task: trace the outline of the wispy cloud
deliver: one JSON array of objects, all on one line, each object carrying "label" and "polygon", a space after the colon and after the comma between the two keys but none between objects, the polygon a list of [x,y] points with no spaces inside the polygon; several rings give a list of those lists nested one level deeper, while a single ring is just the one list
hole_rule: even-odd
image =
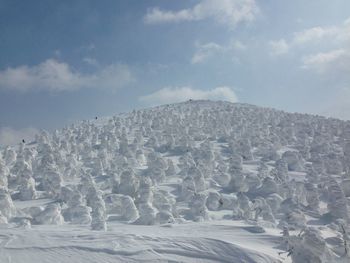
[{"label": "wispy cloud", "polygon": [[225,49],[222,46],[216,43],[210,42],[211,43],[201,44],[197,44],[196,46],[196,50],[191,60],[192,65],[193,64],[196,64],[201,63],[209,58],[219,52],[221,52]]},{"label": "wispy cloud", "polygon": [[325,28],[319,27],[314,28],[295,34],[294,43],[301,44],[314,41],[319,45],[329,46],[327,51],[315,52],[307,55],[302,58],[302,68],[314,70],[318,73],[332,73],[331,75],[341,78],[349,80],[350,72],[350,18],[341,25],[339,26],[323,27]]},{"label": "wispy cloud", "polygon": [[17,144],[23,140],[21,139],[23,139],[28,142],[34,140],[35,135],[39,132],[36,128],[31,127],[19,129],[15,129],[10,127],[4,127],[0,128],[0,146],[7,145],[12,145]]},{"label": "wispy cloud", "polygon": [[225,87],[217,87],[213,89],[207,90],[195,89],[191,87],[167,87],[159,90],[151,94],[144,96],[140,97],[139,100],[146,103],[150,105],[156,105],[169,103],[173,103],[185,101],[190,99],[194,99],[196,100],[200,99],[223,100],[233,102],[237,102],[238,98],[232,88],[223,86]]},{"label": "wispy cloud", "polygon": [[91,66],[95,66],[95,67],[99,66],[99,62],[95,59],[90,57],[84,57],[83,60],[83,62]]},{"label": "wispy cloud", "polygon": [[196,46],[196,49],[191,59],[191,63],[193,64],[197,64],[205,62],[206,60],[219,54],[223,54],[228,53],[235,51],[241,51],[246,50],[247,47],[241,42],[237,40],[233,40],[227,45],[221,45],[217,43],[213,42],[206,43],[202,44],[196,43],[195,48]]},{"label": "wispy cloud", "polygon": [[289,50],[289,46],[284,38],[276,41],[270,41],[269,45],[270,45],[271,50],[271,54],[273,55],[277,55],[286,54]]},{"label": "wispy cloud", "polygon": [[24,92],[34,90],[43,90],[54,91],[56,92],[74,90],[84,88],[99,88],[118,89],[128,84],[133,81],[132,73],[126,65],[118,64],[109,65],[103,68],[99,68],[94,72],[90,74],[84,74],[72,68],[69,64],[53,59],[47,59],[47,60],[37,65],[32,66],[24,65],[16,67],[11,67],[4,70],[0,71],[0,89],[14,90]]},{"label": "wispy cloud", "polygon": [[291,38],[287,39],[283,38],[279,40],[270,41],[269,44],[271,49],[271,53],[276,55],[280,55],[288,53],[292,48],[301,48],[313,46],[313,45],[317,48],[321,47],[324,48],[336,47],[338,49],[344,46],[346,48],[350,46],[350,19],[346,19],[343,23],[339,25],[325,26],[317,26],[309,28],[293,33]]},{"label": "wispy cloud", "polygon": [[191,8],[179,10],[179,11],[162,10],[158,7],[153,8],[148,11],[144,18],[145,23],[150,24],[171,23],[175,23],[189,21],[198,21],[206,19],[212,19],[218,23],[234,28],[240,23],[253,21],[260,10],[254,0],[222,0],[218,1],[214,0],[203,0]]},{"label": "wispy cloud", "polygon": [[342,33],[342,32],[341,28],[335,26],[327,27],[323,27],[317,26],[319,27],[313,27],[299,32],[295,32],[294,35],[292,42],[293,44],[300,45],[310,42],[314,41],[318,41],[322,39],[336,36]]},{"label": "wispy cloud", "polygon": [[332,50],[328,52],[323,52],[315,54],[310,55],[303,58],[303,68],[307,69],[311,69],[315,70],[320,73],[323,73],[327,71],[334,71],[338,73],[346,73],[350,75],[350,50],[342,49],[338,49],[336,50]]}]

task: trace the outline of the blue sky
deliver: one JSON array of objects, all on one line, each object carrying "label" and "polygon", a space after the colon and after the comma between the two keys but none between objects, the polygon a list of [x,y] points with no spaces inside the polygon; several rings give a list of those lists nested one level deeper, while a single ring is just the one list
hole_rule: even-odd
[{"label": "blue sky", "polygon": [[79,120],[114,114],[123,111],[160,104],[175,102],[191,98],[218,99],[243,102],[291,111],[305,112],[350,119],[350,0],[299,0],[289,1],[267,0],[177,0],[141,1],[137,0],[71,1],[40,0],[34,1],[0,0],[0,144],[13,143],[23,137],[28,138],[39,129],[51,130]]}]

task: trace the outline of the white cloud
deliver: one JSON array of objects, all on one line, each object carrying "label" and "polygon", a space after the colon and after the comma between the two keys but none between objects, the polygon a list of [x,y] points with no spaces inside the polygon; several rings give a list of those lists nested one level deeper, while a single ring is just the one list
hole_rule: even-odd
[{"label": "white cloud", "polygon": [[206,19],[213,19],[217,22],[228,26],[233,29],[237,24],[254,20],[259,10],[254,0],[201,0],[199,3],[191,8],[185,9],[178,11],[172,11],[162,10],[156,7],[149,10],[144,18],[145,23],[149,24],[170,23],[174,23],[188,21],[198,21]]},{"label": "white cloud", "polygon": [[2,127],[4,128],[0,128],[0,146],[5,145],[12,145],[20,143],[23,139],[27,142],[34,140],[35,136],[39,131],[36,129],[32,127],[25,128],[21,129],[14,129],[10,127]]},{"label": "white cloud", "polygon": [[124,86],[134,80],[131,73],[127,66],[119,64],[110,65],[99,69],[95,72],[91,74],[83,74],[76,70],[75,70],[69,65],[63,62],[60,62],[54,59],[49,59],[39,64],[32,66],[23,65],[15,68],[10,68],[0,71],[0,89],[19,90],[17,91],[41,90],[58,91],[73,90],[83,88],[103,88],[116,89]]},{"label": "white cloud", "polygon": [[350,21],[348,18],[341,26],[323,27],[316,27],[294,34],[294,43],[299,45],[314,41],[319,46],[328,47],[328,51],[316,52],[312,53],[302,58],[302,68],[314,71],[325,76],[337,79],[337,83],[346,80],[350,82]]},{"label": "white cloud", "polygon": [[307,47],[308,48],[313,46],[316,48],[320,48],[339,49],[343,48],[348,49],[350,48],[350,19],[346,19],[342,24],[335,26],[318,26],[306,29],[298,32],[294,32],[292,37],[287,41],[287,40],[283,38],[276,41],[270,41],[270,46],[272,50],[271,54],[279,55],[288,53],[292,48],[303,48]]},{"label": "white cloud", "polygon": [[341,32],[340,28],[334,26],[332,27],[315,27],[304,30],[299,32],[295,32],[294,35],[293,39],[293,43],[299,45],[304,44],[308,42],[315,41],[319,41],[320,39],[332,37],[339,35]]},{"label": "white cloud", "polygon": [[271,54],[274,55],[279,55],[286,54],[289,50],[289,46],[286,41],[285,39],[281,39],[277,41],[270,41],[269,45],[270,45],[271,50]]},{"label": "white cloud", "polygon": [[202,44],[203,45],[197,44],[196,46],[196,50],[191,60],[191,63],[194,64],[202,63],[203,62],[217,53],[223,51],[224,49],[221,45],[211,42],[210,43]]},{"label": "white cloud", "polygon": [[312,69],[320,73],[323,73],[327,71],[333,71],[339,73],[344,73],[350,74],[350,50],[340,49],[332,50],[328,52],[319,53],[310,55],[303,58],[303,68],[308,69]]},{"label": "white cloud", "polygon": [[317,44],[318,46],[321,44],[342,44],[345,42],[350,40],[350,19],[343,21],[343,23],[339,25],[327,26],[318,26],[310,28],[294,33],[292,38],[289,45],[300,46],[310,44]]},{"label": "white cloud", "polygon": [[193,64],[197,64],[205,62],[207,60],[215,55],[227,53],[235,51],[243,51],[247,49],[247,47],[241,42],[237,40],[236,41],[232,40],[231,41],[228,45],[222,45],[212,42],[202,44],[196,43],[196,49],[194,54],[191,59],[191,63]]},{"label": "white cloud", "polygon": [[140,97],[139,100],[148,104],[153,105],[172,103],[186,101],[190,99],[199,100],[199,99],[222,100],[233,102],[237,102],[238,100],[236,94],[231,88],[223,86],[225,87],[218,87],[211,90],[204,90],[196,89],[189,87],[173,87],[175,88],[167,87],[159,90],[151,94],[144,96]]}]

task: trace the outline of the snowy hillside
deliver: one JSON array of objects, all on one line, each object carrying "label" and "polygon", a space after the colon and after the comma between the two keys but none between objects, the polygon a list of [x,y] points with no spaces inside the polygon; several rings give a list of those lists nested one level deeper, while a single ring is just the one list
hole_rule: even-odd
[{"label": "snowy hillside", "polygon": [[350,216],[350,122],[303,114],[290,113],[238,103],[203,101],[190,101],[182,103],[161,106],[106,118],[85,121],[51,133],[42,132],[34,142],[0,150],[0,262],[237,262],[350,262]]}]

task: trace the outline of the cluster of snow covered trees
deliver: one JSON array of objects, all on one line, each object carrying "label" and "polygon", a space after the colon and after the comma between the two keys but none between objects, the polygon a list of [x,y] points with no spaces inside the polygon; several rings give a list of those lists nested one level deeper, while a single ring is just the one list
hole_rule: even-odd
[{"label": "cluster of snow covered trees", "polygon": [[[42,132],[31,145],[22,144],[2,149],[0,160],[0,222],[6,223],[18,217],[27,217],[32,224],[53,224],[72,223],[91,224],[92,229],[101,230],[106,229],[106,222],[115,220],[138,224],[152,224],[181,222],[185,220],[208,220],[215,211],[231,211],[231,218],[291,229],[305,228],[308,216],[329,224],[338,225],[339,219],[348,232],[350,187],[350,122],[303,114],[288,113],[249,105],[204,101],[192,101],[186,103],[169,105],[118,115],[113,118],[83,122],[52,133]],[[30,207],[16,209],[14,202],[33,200],[46,198],[52,202],[45,207]]]}]

